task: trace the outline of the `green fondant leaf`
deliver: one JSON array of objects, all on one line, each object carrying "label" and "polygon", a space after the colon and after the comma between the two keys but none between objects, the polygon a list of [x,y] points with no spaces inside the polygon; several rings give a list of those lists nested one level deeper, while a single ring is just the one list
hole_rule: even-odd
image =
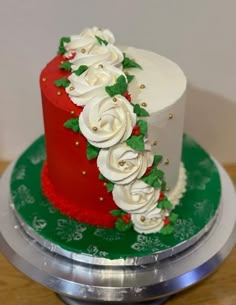
[{"label": "green fondant leaf", "polygon": [[164,176],[164,172],[158,169],[154,168],[153,168],[147,176],[144,176],[141,178],[142,180],[143,181],[149,185],[155,188],[161,188],[162,180],[162,179]]},{"label": "green fondant leaf", "polygon": [[103,176],[100,172],[99,176],[99,180],[107,180],[105,176]]},{"label": "green fondant leaf", "polygon": [[130,138],[126,140],[127,145],[131,147],[131,148],[135,150],[142,151],[145,149],[144,138],[145,137],[141,134],[137,136],[134,135],[130,137]]},{"label": "green fondant leaf", "polygon": [[162,229],[160,231],[161,234],[166,235],[172,234],[174,230],[174,228],[170,223],[169,225],[162,227]]},{"label": "green fondant leaf", "polygon": [[161,183],[161,190],[164,191],[166,190],[166,181],[163,180]]},{"label": "green fondant leaf", "polygon": [[69,128],[67,129],[71,129],[75,132],[80,132],[79,119],[77,118],[72,118],[68,120],[64,123],[64,127]]},{"label": "green fondant leaf", "polygon": [[106,86],[105,89],[109,96],[114,97],[112,96],[119,95],[117,94],[123,95],[123,93],[127,91],[128,85],[125,77],[123,76],[125,75],[121,75],[116,79],[116,83],[115,84],[110,86]]},{"label": "green fondant leaf", "polygon": [[158,204],[158,208],[165,209],[170,209],[172,208],[172,204],[171,203],[168,199],[167,197],[163,197],[165,198],[160,202]]},{"label": "green fondant leaf", "polygon": [[114,209],[116,210],[112,210],[111,209],[110,214],[116,217],[119,217],[125,215],[125,212],[120,209]]},{"label": "green fondant leaf", "polygon": [[146,135],[148,130],[148,126],[146,121],[139,119],[141,120],[138,120],[136,124],[139,126],[140,131],[142,135]]},{"label": "green fondant leaf", "polygon": [[74,73],[78,76],[85,72],[88,68],[88,66],[86,65],[81,65],[78,69],[73,72]]},{"label": "green fondant leaf", "polygon": [[65,88],[69,86],[70,82],[68,81],[66,77],[64,77],[58,80],[55,80],[54,83],[57,87],[65,87]]},{"label": "green fondant leaf", "polygon": [[59,65],[59,69],[61,69],[69,72],[70,70],[71,72],[71,66],[72,64],[68,61],[67,61],[63,62],[63,63]]},{"label": "green fondant leaf", "polygon": [[155,188],[160,188],[161,184],[159,180],[153,175],[148,175],[150,176],[146,176],[142,177],[142,181],[143,181],[147,184]]},{"label": "green fondant leaf", "polygon": [[100,37],[96,35],[95,36],[95,37],[100,45],[104,44],[106,47],[108,45],[108,41],[103,39]]},{"label": "green fondant leaf", "polygon": [[87,148],[86,152],[88,160],[92,160],[92,159],[96,158],[100,150],[100,148],[94,146],[88,142],[87,144]]},{"label": "green fondant leaf", "polygon": [[175,223],[178,218],[178,215],[175,213],[171,213],[169,216],[169,218],[171,222],[171,223]]},{"label": "green fondant leaf", "polygon": [[162,155],[154,155],[154,158],[152,166],[155,167],[162,161],[163,157]]},{"label": "green fondant leaf", "polygon": [[120,218],[118,218],[115,224],[115,228],[119,231],[121,232],[125,232],[129,230],[132,226],[133,225],[132,222],[127,223],[129,224],[124,223],[122,219]]},{"label": "green fondant leaf", "polygon": [[109,181],[108,183],[107,181],[106,187],[108,192],[109,192],[113,191],[114,185],[115,184]]},{"label": "green fondant leaf", "polygon": [[137,116],[140,117],[144,117],[149,116],[149,113],[143,108],[138,104],[135,104],[134,107],[134,114],[135,112]]},{"label": "green fondant leaf", "polygon": [[58,52],[56,53],[60,54],[64,54],[66,51],[65,46],[64,48],[64,43],[69,43],[71,41],[70,37],[63,37],[60,39],[60,43],[59,45]]},{"label": "green fondant leaf", "polygon": [[124,58],[122,62],[123,69],[132,68],[137,68],[142,69],[142,67],[137,63],[133,60],[129,59],[131,58],[126,57],[126,54],[124,53],[123,52]]},{"label": "green fondant leaf", "polygon": [[133,75],[128,74],[126,77],[127,77],[127,80],[129,84],[132,80],[133,80],[135,76]]}]

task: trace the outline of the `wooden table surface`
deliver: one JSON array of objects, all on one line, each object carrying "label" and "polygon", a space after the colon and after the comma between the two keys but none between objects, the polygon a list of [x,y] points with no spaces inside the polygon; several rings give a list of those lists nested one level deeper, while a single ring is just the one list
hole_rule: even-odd
[{"label": "wooden table surface", "polygon": [[[235,246],[231,253],[219,268],[210,276],[198,284],[179,293],[165,303],[167,305],[236,305],[236,248]],[[0,254],[0,305],[40,305],[44,304],[53,305],[60,305],[65,304],[60,300],[59,300],[55,293],[33,281],[17,270]],[[236,182],[236,165],[229,165],[224,167],[235,182]],[[7,162],[0,162],[0,173],[7,167]]]}]

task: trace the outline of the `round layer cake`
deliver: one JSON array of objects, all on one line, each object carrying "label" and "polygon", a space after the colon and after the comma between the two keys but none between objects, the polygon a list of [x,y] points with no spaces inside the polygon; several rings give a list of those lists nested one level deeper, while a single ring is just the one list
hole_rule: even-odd
[{"label": "round layer cake", "polygon": [[[113,34],[94,28],[88,30],[77,36],[62,39],[58,55],[46,65],[40,76],[45,132],[47,158],[42,171],[42,190],[53,205],[63,213],[81,222],[104,227],[115,227],[118,215],[126,225],[131,219],[135,224],[138,232],[149,233],[156,232],[169,223],[168,219],[170,208],[163,208],[164,212],[160,213],[161,209],[157,204],[166,197],[172,205],[171,210],[177,204],[185,190],[186,177],[181,161],[186,82],[185,76],[181,69],[173,62],[164,57],[149,51],[129,47],[121,51],[114,46]],[[159,225],[153,230],[145,229],[145,219],[153,222],[158,221]],[[158,177],[155,181],[150,181],[155,170]],[[144,229],[138,228],[143,223]]]}]

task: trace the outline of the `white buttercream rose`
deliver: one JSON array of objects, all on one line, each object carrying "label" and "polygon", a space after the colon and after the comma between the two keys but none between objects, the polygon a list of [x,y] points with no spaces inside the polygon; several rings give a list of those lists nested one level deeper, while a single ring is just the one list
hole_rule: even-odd
[{"label": "white buttercream rose", "polygon": [[137,214],[131,214],[131,219],[133,223],[134,227],[134,230],[139,233],[143,233],[146,234],[159,232],[164,225],[162,211],[163,210],[158,208],[154,208],[152,209],[147,211],[143,213]]},{"label": "white buttercream rose", "polygon": [[153,161],[153,156],[151,152],[150,145],[146,145],[146,151],[136,151],[131,148],[125,143],[115,145],[107,149],[101,149],[98,156],[97,160],[97,164],[100,171],[106,178],[116,184],[126,184],[130,183],[134,180],[142,177],[148,167],[152,165]]},{"label": "white buttercream rose", "polygon": [[65,41],[64,46],[66,50],[66,53],[64,54],[66,57],[70,57],[73,52],[79,52],[83,49],[84,49],[88,52],[96,45],[98,44],[98,41],[96,37],[97,36],[104,40],[105,40],[109,43],[113,44],[115,41],[114,35],[109,30],[105,29],[103,30],[96,27],[91,27],[93,28],[87,28],[82,31],[79,35],[74,35],[70,36],[70,42],[66,43]]},{"label": "white buttercream rose", "polygon": [[126,185],[121,185],[115,184],[112,194],[113,195],[113,199],[118,207],[125,211],[129,213],[142,213],[152,208],[156,207],[158,198],[160,194],[160,190],[152,187],[148,185],[141,180],[138,179],[131,183]]},{"label": "white buttercream rose", "polygon": [[73,71],[77,69],[78,69],[79,66],[84,65],[90,66],[94,64],[103,63],[105,63],[120,67],[123,60],[123,53],[115,46],[111,44],[105,45],[101,45],[97,43],[97,44],[90,48],[84,49],[84,52],[77,51],[75,55],[72,59],[68,60],[72,63],[71,67]]},{"label": "white buttercream rose", "polygon": [[121,143],[128,139],[132,132],[132,130],[136,123],[136,115],[133,111],[133,106],[131,106],[127,99],[120,95],[116,95],[116,96],[112,98],[108,96],[103,98],[95,97],[88,102],[85,106],[79,118],[81,131],[83,134],[92,145],[101,148],[108,148],[118,143]]},{"label": "white buttercream rose", "polygon": [[66,91],[69,95],[70,98],[74,104],[81,106],[85,105],[95,96],[101,98],[108,95],[107,94],[104,87],[109,86],[115,84],[116,80],[119,76],[124,74],[121,70],[111,65],[104,64],[102,65],[95,65],[91,66],[84,72],[78,76],[73,72],[68,78],[70,85],[66,87]]}]

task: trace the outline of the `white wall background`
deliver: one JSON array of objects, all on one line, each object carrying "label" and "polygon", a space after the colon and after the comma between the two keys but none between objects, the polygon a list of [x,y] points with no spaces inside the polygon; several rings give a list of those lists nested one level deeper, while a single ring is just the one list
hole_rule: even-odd
[{"label": "white wall background", "polygon": [[236,162],[236,142],[235,138],[236,124],[236,20],[235,16],[236,8],[236,0],[121,0],[117,1],[107,0],[71,0],[66,1],[56,0],[20,0],[1,1],[0,10],[0,159],[13,159],[34,139],[43,131],[40,95],[38,83],[38,75],[43,67],[56,53],[59,37],[78,33],[85,27],[95,25],[109,28],[115,34],[117,43],[123,45],[129,45],[149,49],[165,55],[178,63],[184,70],[189,80],[187,109],[185,129],[191,135],[222,162]]}]

